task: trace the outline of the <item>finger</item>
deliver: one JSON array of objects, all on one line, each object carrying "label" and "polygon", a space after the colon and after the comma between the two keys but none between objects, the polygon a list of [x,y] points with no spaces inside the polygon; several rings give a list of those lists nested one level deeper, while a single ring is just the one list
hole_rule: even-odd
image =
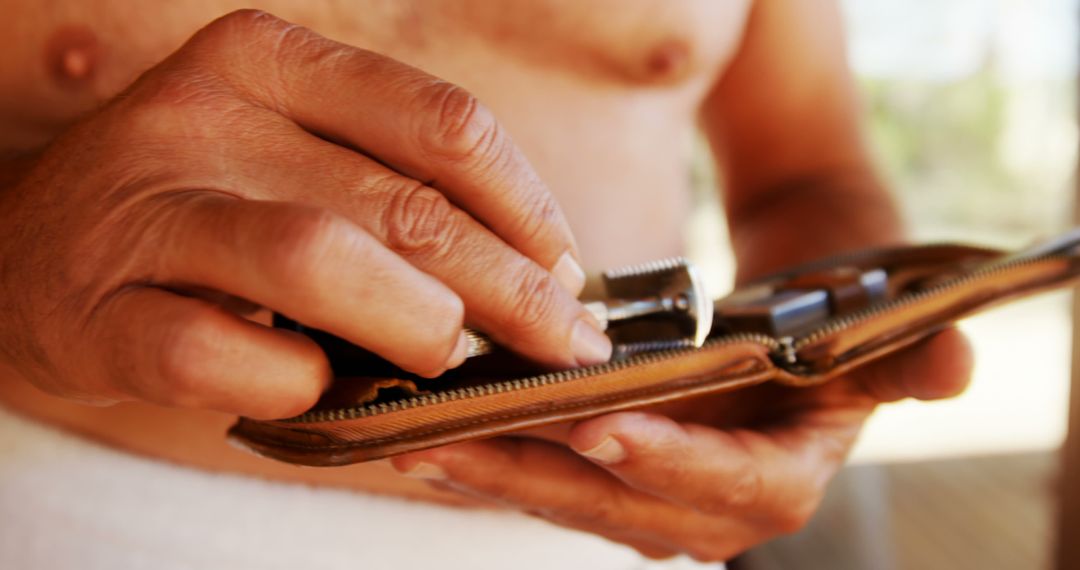
[{"label": "finger", "polygon": [[626,487],[613,477],[557,445],[534,440],[503,438],[433,449],[395,458],[391,462],[397,470],[406,474],[425,477],[464,491],[546,519],[566,527],[582,530],[625,543],[644,543],[662,549],[684,552],[705,560],[724,560],[760,540],[757,530],[744,527],[737,522],[723,517],[709,517]]},{"label": "finger", "polygon": [[891,402],[910,397],[922,400],[933,400],[953,397],[961,393],[969,385],[973,364],[973,352],[967,338],[957,329],[949,328],[906,350],[865,366],[852,372],[852,378],[868,393],[879,402]]},{"label": "finger", "polygon": [[[534,360],[559,367],[590,365],[609,360],[612,345],[583,306],[557,283],[551,274],[512,248],[463,211],[449,202],[440,192],[390,170],[368,158],[316,138],[292,125],[281,125],[281,138],[291,137],[292,143],[285,149],[259,149],[260,177],[278,182],[270,191],[283,199],[303,188],[305,200],[346,216],[419,269],[441,280],[463,300],[469,324],[488,333],[496,342]],[[251,151],[239,147],[230,150],[231,159],[243,163]],[[249,184],[261,184],[253,176]]]},{"label": "finger", "polygon": [[241,200],[214,194],[193,192],[160,197],[162,217],[156,224],[158,250],[146,253],[158,263],[154,282],[196,284],[246,298],[307,325],[333,333],[382,356],[409,371],[432,377],[464,361],[466,344],[462,331],[462,304],[456,295],[442,284],[408,264],[351,222],[326,210],[289,203]]},{"label": "finger", "polygon": [[331,376],[328,363],[316,344],[303,336],[249,322],[222,308],[198,299],[183,297],[154,287],[130,287],[110,296],[94,313],[88,335],[99,345],[101,380],[124,399],[137,399],[169,406],[209,409],[264,419],[294,416],[310,408],[328,384]]},{"label": "finger", "polygon": [[717,515],[737,515],[753,519],[772,532],[792,531],[802,527],[820,502],[825,484],[841,465],[867,412],[863,410],[853,421],[841,421],[833,415],[827,424],[806,418],[801,418],[791,426],[763,432],[744,430],[723,431],[692,424],[680,424],[664,416],[642,413],[617,413],[579,423],[571,432],[569,440],[572,449],[604,468],[631,487],[702,513]]},{"label": "finger", "polygon": [[573,295],[579,294],[585,279],[570,228],[560,208],[529,163],[487,109],[466,91],[385,56],[328,40],[310,31],[262,13],[247,11],[230,14],[197,34],[185,49],[208,54],[208,65],[227,65],[231,75],[236,68],[258,70],[260,75],[248,74],[236,87],[263,106],[272,108],[323,137],[359,149],[408,176],[438,188],[510,244],[543,267],[552,271]]},{"label": "finger", "polygon": [[364,227],[394,251],[422,270],[436,277],[458,294],[464,303],[469,322],[475,327],[488,333],[498,343],[535,360],[558,367],[581,366],[607,362],[613,348],[596,321],[573,296],[560,286],[552,274],[510,247],[463,211],[454,206],[438,191],[410,180],[384,178],[383,183],[372,188],[357,200],[361,208],[382,213],[377,217],[366,216]]}]

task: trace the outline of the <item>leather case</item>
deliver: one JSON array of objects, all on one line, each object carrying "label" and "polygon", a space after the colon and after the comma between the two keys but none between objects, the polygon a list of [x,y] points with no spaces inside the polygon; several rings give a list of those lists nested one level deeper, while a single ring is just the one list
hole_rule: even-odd
[{"label": "leather case", "polygon": [[[242,418],[229,430],[231,440],[261,455],[292,463],[316,466],[344,465],[442,445],[675,400],[734,390],[766,381],[804,387],[825,382],[867,362],[906,347],[968,315],[1003,302],[1072,283],[1080,277],[1080,231],[1017,254],[983,248],[958,245],[930,245],[869,250],[807,264],[749,284],[717,302],[713,330],[702,347],[640,352],[602,365],[552,372],[539,370],[506,354],[472,359],[458,369],[432,380],[410,376],[333,337],[316,339],[327,349],[338,378],[316,407],[295,418],[267,421]],[[761,299],[813,285],[827,288],[842,276],[882,270],[887,277],[881,298],[856,310],[837,310],[794,333],[778,333],[725,316],[738,313],[746,298]]]}]

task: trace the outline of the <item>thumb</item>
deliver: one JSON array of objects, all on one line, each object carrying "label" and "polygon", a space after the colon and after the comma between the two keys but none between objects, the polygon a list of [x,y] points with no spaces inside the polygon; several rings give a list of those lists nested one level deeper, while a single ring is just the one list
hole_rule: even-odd
[{"label": "thumb", "polygon": [[881,402],[891,402],[910,397],[922,400],[935,400],[953,397],[963,392],[969,384],[973,363],[973,353],[967,338],[957,329],[949,328],[905,350],[852,372],[853,378],[873,397]]}]

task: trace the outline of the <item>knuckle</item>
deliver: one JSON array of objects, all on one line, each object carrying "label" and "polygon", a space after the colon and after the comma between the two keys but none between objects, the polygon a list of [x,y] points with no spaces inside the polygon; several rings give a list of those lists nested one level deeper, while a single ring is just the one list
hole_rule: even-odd
[{"label": "knuckle", "polygon": [[215,20],[203,28],[193,36],[191,43],[195,45],[210,44],[214,48],[219,48],[237,46],[250,46],[258,43],[270,32],[289,29],[292,25],[267,12],[255,9],[240,9],[226,14]]},{"label": "knuckle", "polygon": [[762,496],[764,483],[763,475],[756,465],[748,463],[738,469],[727,490],[727,503],[734,508],[748,508],[759,502]]},{"label": "knuckle", "polygon": [[541,240],[553,228],[559,227],[562,221],[562,212],[554,197],[546,192],[539,192],[527,198],[519,210],[520,214],[517,219],[517,226],[513,233],[530,242]]},{"label": "knuckle", "polygon": [[735,472],[729,475],[723,485],[707,499],[699,503],[699,511],[715,514],[724,514],[734,510],[741,510],[750,508],[759,502],[762,496],[764,482],[762,474],[756,466],[748,462],[736,468]]},{"label": "knuckle", "polygon": [[280,107],[283,96],[280,88],[285,78],[306,73],[307,69],[319,69],[325,61],[337,61],[337,55],[350,51],[305,27],[285,21],[269,13],[257,10],[244,9],[232,12],[214,21],[195,34],[182,50],[185,59],[190,57],[189,66],[208,74],[232,78],[228,83],[239,90],[259,94],[264,101]]},{"label": "knuckle", "polygon": [[491,154],[496,142],[500,138],[498,125],[490,111],[478,102],[476,97],[461,87],[445,82],[436,82],[425,88],[423,98],[426,104],[422,108],[431,109],[420,129],[420,145],[425,151],[448,160],[475,162]]},{"label": "knuckle", "polygon": [[390,248],[406,256],[431,258],[448,255],[453,237],[460,234],[463,227],[463,215],[440,193],[417,182],[407,182],[403,184],[399,182],[403,186],[390,192],[391,197],[383,215],[383,223],[387,244]]},{"label": "knuckle", "polygon": [[508,306],[506,328],[515,332],[532,334],[544,329],[555,313],[559,296],[560,288],[548,274],[533,267],[531,263],[523,261],[518,269],[510,275],[517,275],[508,281],[516,285],[508,298]]}]

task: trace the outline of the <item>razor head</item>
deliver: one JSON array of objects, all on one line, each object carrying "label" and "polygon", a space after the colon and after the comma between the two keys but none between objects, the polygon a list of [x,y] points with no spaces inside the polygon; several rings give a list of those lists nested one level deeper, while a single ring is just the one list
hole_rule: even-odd
[{"label": "razor head", "polygon": [[699,347],[704,343],[712,328],[713,304],[707,293],[699,271],[692,263],[683,258],[671,258],[605,271],[602,276],[608,304],[620,302],[637,303],[650,302],[662,307],[645,315],[611,322],[608,334],[617,345],[632,345],[666,343]]}]

